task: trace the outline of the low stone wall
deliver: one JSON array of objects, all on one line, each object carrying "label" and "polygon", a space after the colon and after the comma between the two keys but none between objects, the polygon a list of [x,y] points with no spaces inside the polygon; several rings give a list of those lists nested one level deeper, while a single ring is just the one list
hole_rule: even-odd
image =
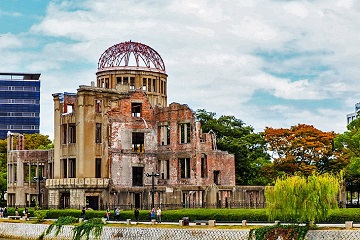
[{"label": "low stone wall", "polygon": [[[127,228],[115,227],[104,227],[102,235],[100,239],[102,240],[125,239],[146,240],[153,239],[162,239],[181,240],[185,239],[190,240],[216,239],[243,240],[247,240],[249,230],[200,229],[196,228],[192,229],[180,229],[150,228],[126,227]],[[8,223],[0,223],[0,237],[15,237],[27,239],[36,239],[47,229],[48,225],[44,224]],[[315,240],[320,239],[327,240],[353,240],[360,239],[360,230],[310,230],[306,236],[306,240]],[[54,231],[49,235],[44,238],[46,239],[58,239],[67,240],[72,238],[72,226],[64,226],[62,231],[58,237],[54,238]]]}]

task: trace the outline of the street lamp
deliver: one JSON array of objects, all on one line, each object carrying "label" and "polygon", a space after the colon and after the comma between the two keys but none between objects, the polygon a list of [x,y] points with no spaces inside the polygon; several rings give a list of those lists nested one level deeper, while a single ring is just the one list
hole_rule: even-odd
[{"label": "street lamp", "polygon": [[37,182],[38,184],[38,204],[41,209],[41,189],[40,185],[41,181],[45,181],[46,179],[46,177],[38,176],[40,177],[33,177],[33,181]]},{"label": "street lamp", "polygon": [[159,177],[160,175],[161,174],[152,172],[151,174],[147,173],[146,172],[146,177],[152,177],[152,188],[151,192],[152,194],[152,199],[151,208],[154,208],[154,196],[155,190],[154,181],[154,177]]}]

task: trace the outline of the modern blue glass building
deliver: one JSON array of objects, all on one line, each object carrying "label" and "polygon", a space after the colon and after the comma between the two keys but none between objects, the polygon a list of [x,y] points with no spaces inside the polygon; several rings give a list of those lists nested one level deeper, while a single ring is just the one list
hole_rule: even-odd
[{"label": "modern blue glass building", "polygon": [[40,119],[40,73],[0,73],[0,139],[6,139],[8,131],[18,133],[25,134],[39,133]]}]

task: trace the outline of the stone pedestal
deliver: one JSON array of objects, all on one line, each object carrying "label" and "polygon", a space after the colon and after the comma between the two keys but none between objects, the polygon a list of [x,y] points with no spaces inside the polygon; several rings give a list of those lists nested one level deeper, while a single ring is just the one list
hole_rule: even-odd
[{"label": "stone pedestal", "polygon": [[247,220],[242,220],[242,226],[247,226]]},{"label": "stone pedestal", "polygon": [[346,229],[350,229],[353,228],[353,221],[345,221],[345,227]]},{"label": "stone pedestal", "polygon": [[209,225],[209,226],[214,227],[216,226],[216,220],[210,220],[208,221]]}]

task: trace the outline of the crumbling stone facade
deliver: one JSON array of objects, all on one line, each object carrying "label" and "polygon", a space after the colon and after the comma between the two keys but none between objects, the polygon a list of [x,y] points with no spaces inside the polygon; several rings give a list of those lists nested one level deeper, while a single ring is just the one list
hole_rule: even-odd
[{"label": "crumbling stone facade", "polygon": [[[167,208],[192,207],[229,207],[233,204],[246,202],[237,198],[248,194],[238,190],[235,184],[235,164],[234,155],[218,150],[216,146],[216,136],[212,133],[203,133],[193,111],[186,104],[172,103],[167,106],[167,76],[162,58],[153,49],[140,43],[126,42],[111,47],[103,53],[98,64],[97,79],[88,86],[79,86],[76,93],[53,93],[54,107],[54,148],[46,181],[47,201],[49,207],[62,208],[80,208],[84,206],[95,209],[103,208],[108,206],[126,208],[136,207],[147,208],[154,204]],[[131,55],[135,57],[135,66],[128,66]],[[261,196],[264,190],[256,190]],[[143,65],[139,64],[140,59],[144,61]]]},{"label": "crumbling stone facade", "polygon": [[[9,131],[7,139],[8,144],[7,147],[7,164],[8,168],[7,187],[7,200],[8,206],[32,206],[34,207],[40,203],[47,203],[47,190],[45,187],[45,177],[43,180],[42,176],[51,176],[53,157],[53,150],[24,150],[24,140],[22,134],[10,133]],[[17,143],[17,147],[13,146],[15,136]]]}]

